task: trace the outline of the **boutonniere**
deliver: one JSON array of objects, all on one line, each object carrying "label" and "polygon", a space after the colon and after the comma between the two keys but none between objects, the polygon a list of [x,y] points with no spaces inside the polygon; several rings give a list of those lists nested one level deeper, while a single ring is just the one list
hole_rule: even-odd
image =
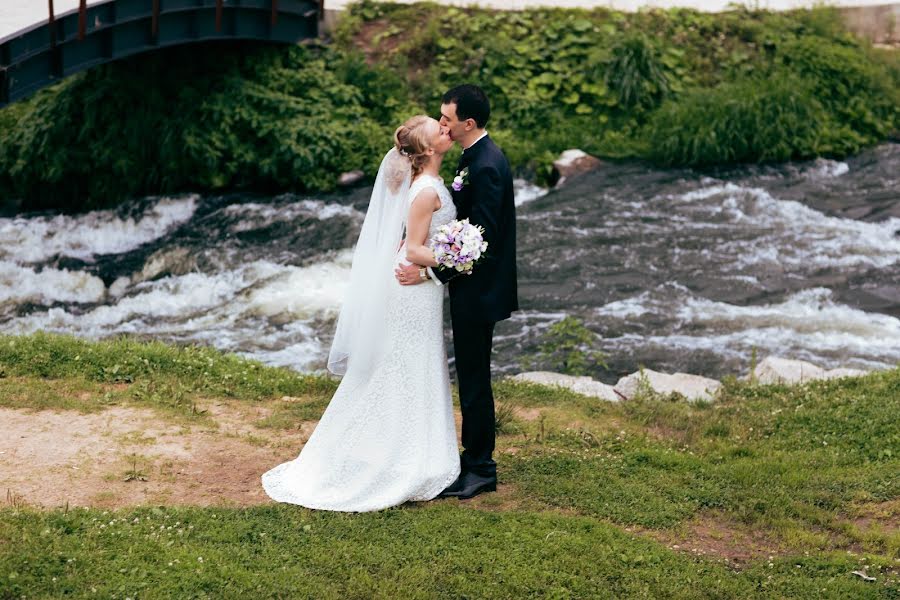
[{"label": "boutonniere", "polygon": [[454,191],[461,191],[465,185],[469,183],[468,179],[469,171],[467,167],[457,172],[455,176],[451,186]]}]

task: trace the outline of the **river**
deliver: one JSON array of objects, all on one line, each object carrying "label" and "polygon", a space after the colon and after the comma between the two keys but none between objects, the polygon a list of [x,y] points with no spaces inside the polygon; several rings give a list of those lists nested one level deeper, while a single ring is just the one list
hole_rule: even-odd
[{"label": "river", "polygon": [[[844,161],[827,160],[704,171],[654,168],[640,163],[609,164],[552,192],[517,181],[520,311],[497,327],[494,364],[497,375],[524,370],[549,326],[566,315],[576,316],[597,335],[596,347],[607,355],[608,369],[596,368],[591,374],[608,382],[641,366],[657,370],[690,372],[716,377],[745,374],[753,353],[809,360],[825,367],[889,368],[900,363],[900,144],[885,144]],[[44,330],[96,339],[125,334],[173,342],[204,344],[301,371],[322,370],[370,189],[364,187],[331,195],[265,197],[248,195],[147,197],[107,210],[78,215],[26,214],[0,219],[0,332],[21,334]]]}]

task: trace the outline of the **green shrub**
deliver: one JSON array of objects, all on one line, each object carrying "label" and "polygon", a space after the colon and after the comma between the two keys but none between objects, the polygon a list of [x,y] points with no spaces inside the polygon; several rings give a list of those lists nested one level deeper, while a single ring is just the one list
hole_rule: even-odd
[{"label": "green shrub", "polygon": [[874,143],[884,138],[900,121],[900,94],[896,80],[884,65],[872,60],[872,56],[854,42],[846,45],[818,37],[801,38],[781,48],[779,52],[782,68],[808,80],[816,97],[832,114],[836,122],[847,126],[854,131],[859,140],[858,144],[841,147],[841,140],[832,140],[833,148],[825,148],[824,152],[848,153],[858,150],[861,145]]},{"label": "green shrub", "polygon": [[8,175],[0,196],[22,198],[24,210],[51,207],[86,209],[115,204],[128,196],[190,189],[201,191],[250,188],[257,190],[332,190],[341,172],[354,169],[375,170],[390,139],[390,128],[379,121],[394,122],[399,109],[408,110],[407,96],[397,77],[375,70],[367,72],[354,57],[300,47],[271,48],[250,44],[177,48],[116,63],[77,75],[17,106],[17,123],[0,131],[0,171]]},{"label": "green shrub", "polygon": [[647,133],[653,158],[665,164],[709,165],[726,162],[771,161],[808,157],[817,153],[821,130],[828,124],[828,115],[804,80],[791,77],[782,77],[765,82],[753,80],[724,84],[712,89],[696,89],[664,105],[654,116]]}]

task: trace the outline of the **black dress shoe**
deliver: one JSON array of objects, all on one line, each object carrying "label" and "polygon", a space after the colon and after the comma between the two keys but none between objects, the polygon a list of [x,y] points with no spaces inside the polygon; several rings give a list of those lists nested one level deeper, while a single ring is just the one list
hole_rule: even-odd
[{"label": "black dress shoe", "polygon": [[456,497],[462,499],[467,499],[482,493],[492,491],[496,491],[496,485],[497,481],[496,476],[491,477],[479,475],[473,472],[464,472],[459,478],[439,495],[441,497]]},{"label": "black dress shoe", "polygon": [[459,492],[464,488],[464,479],[465,473],[461,472],[457,479],[443,490],[437,495],[438,498],[455,497],[459,495]]},{"label": "black dress shoe", "polygon": [[470,485],[468,485],[461,490],[457,497],[461,499],[468,499],[483,493],[496,491],[497,482],[496,478],[480,478]]}]

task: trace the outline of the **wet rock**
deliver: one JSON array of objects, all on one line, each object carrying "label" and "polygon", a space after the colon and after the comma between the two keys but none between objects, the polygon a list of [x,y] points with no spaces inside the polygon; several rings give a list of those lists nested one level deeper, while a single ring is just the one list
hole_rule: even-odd
[{"label": "wet rock", "polygon": [[140,272],[134,276],[135,282],[146,281],[169,275],[183,275],[196,269],[197,263],[189,248],[181,247],[163,248],[155,252],[148,258]]},{"label": "wet rock", "polygon": [[360,181],[365,177],[365,173],[361,170],[353,170],[355,171],[346,172],[340,175],[338,180],[337,185],[341,187],[349,187],[354,185]]},{"label": "wet rock", "polygon": [[711,401],[721,385],[720,381],[696,375],[682,373],[668,374],[645,369],[621,378],[614,387],[614,391],[626,399],[634,398],[640,391],[645,386],[654,392],[665,395],[676,392],[691,401]]},{"label": "wet rock", "polygon": [[569,179],[573,177],[593,170],[599,167],[603,162],[579,149],[570,149],[563,152],[553,164],[553,172],[550,180],[555,180],[555,187],[560,187]]},{"label": "wet rock", "polygon": [[131,278],[124,276],[116,279],[108,288],[108,294],[113,297],[117,298],[123,295],[131,284]]},{"label": "wet rock", "polygon": [[809,362],[775,357],[768,357],[758,364],[753,373],[754,378],[761,384],[773,384],[777,383],[788,384],[794,384],[801,383],[816,379],[822,379],[825,373],[823,369]]},{"label": "wet rock", "polygon": [[622,399],[616,394],[612,387],[585,376],[573,376],[549,372],[542,371],[538,372],[529,372],[518,374],[511,379],[516,380],[550,386],[559,386],[583,395],[614,402],[618,402]]}]

